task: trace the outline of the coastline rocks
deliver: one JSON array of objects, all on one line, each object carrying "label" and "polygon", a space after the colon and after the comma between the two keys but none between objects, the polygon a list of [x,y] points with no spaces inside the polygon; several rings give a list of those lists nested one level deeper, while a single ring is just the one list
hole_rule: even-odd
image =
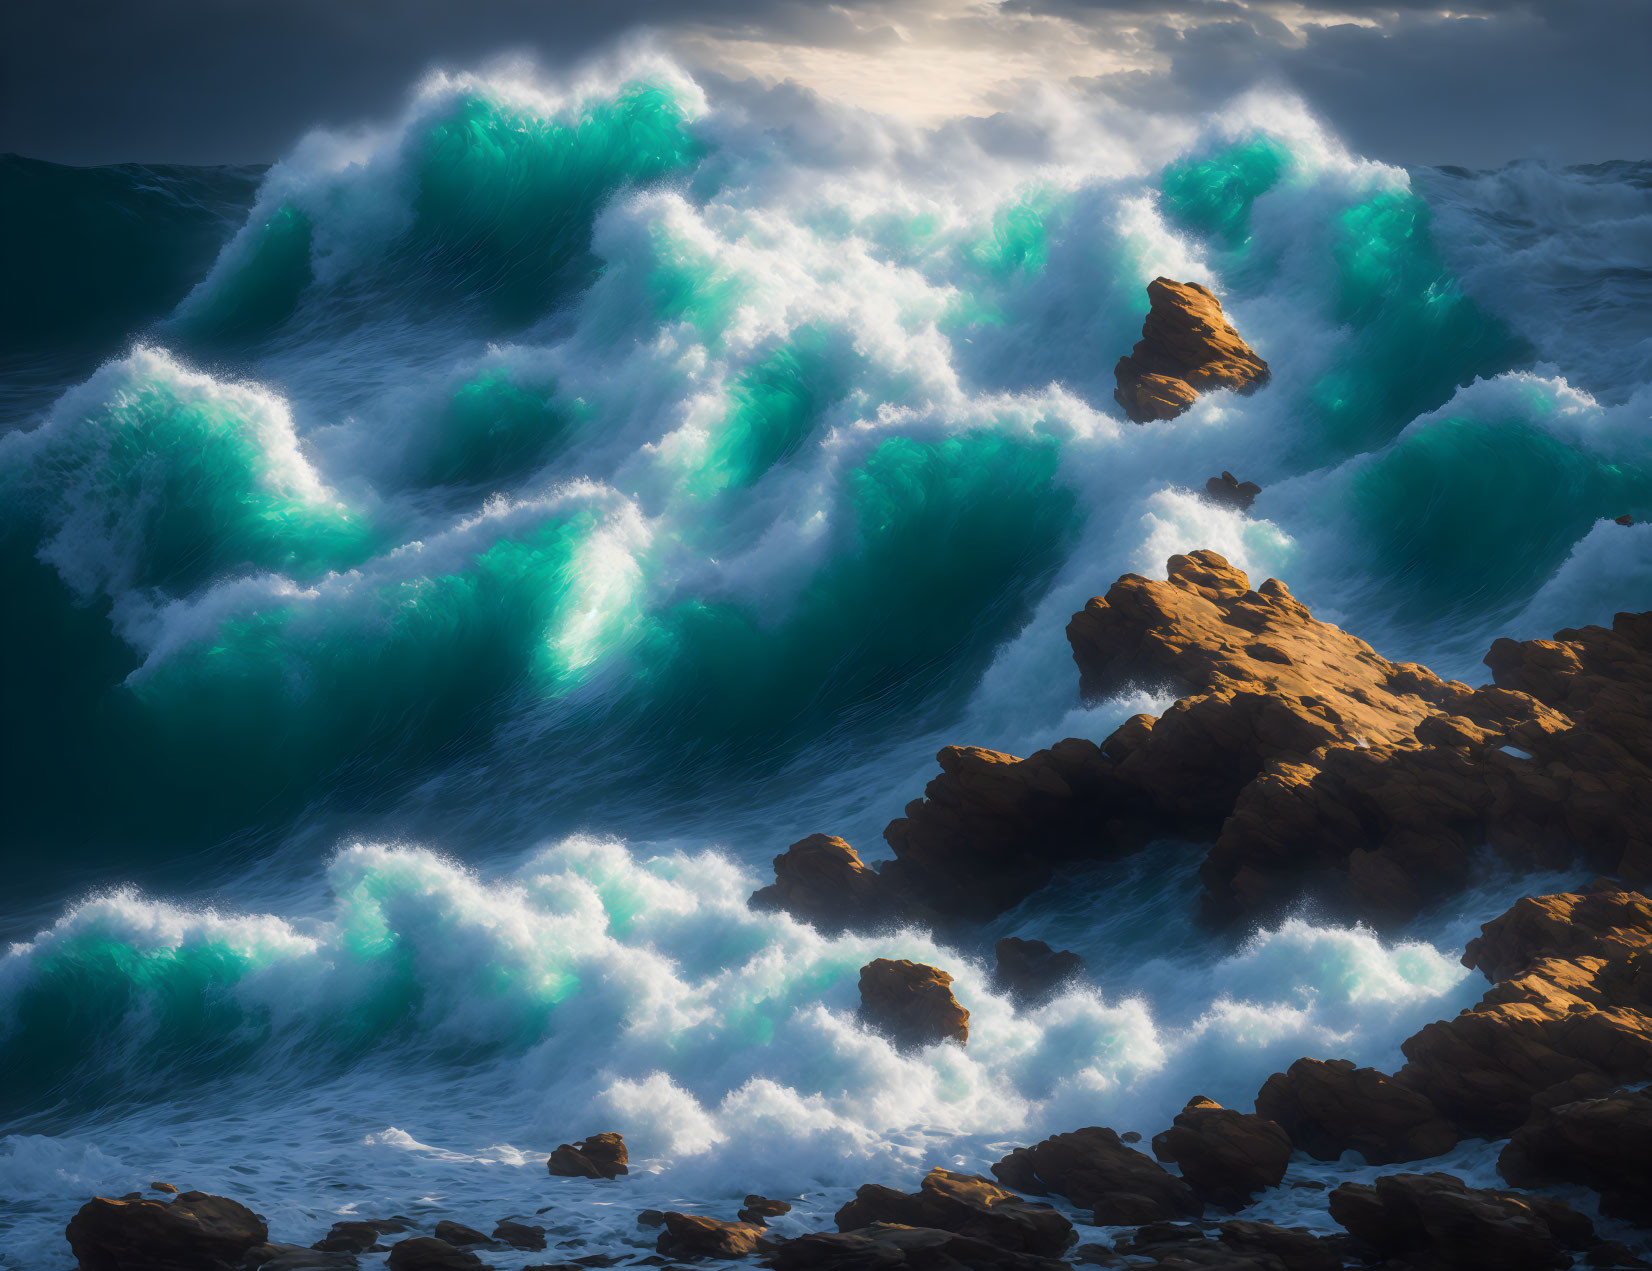
[{"label": "coastline rocks", "polygon": [[510,1219],[503,1219],[497,1223],[491,1239],[519,1250],[538,1251],[546,1248],[546,1230],[543,1226],[526,1224]]},{"label": "coastline rocks", "polygon": [[547,1160],[548,1172],[554,1176],[612,1179],[628,1173],[628,1154],[621,1135],[617,1133],[604,1133],[591,1136],[574,1144],[561,1144]]},{"label": "coastline rocks", "polygon": [[1560,1201],[1499,1191],[1474,1189],[1452,1175],[1435,1173],[1391,1175],[1377,1179],[1374,1186],[1347,1182],[1329,1193],[1331,1215],[1346,1229],[1385,1256],[1424,1271],[1544,1271],[1571,1265],[1569,1250],[1583,1249],[1594,1242],[1593,1226],[1588,1219]]},{"label": "coastline rocks", "polygon": [[1225,470],[1218,476],[1207,479],[1203,496],[1206,501],[1221,506],[1232,507],[1241,512],[1248,511],[1261,491],[1261,487],[1253,482],[1239,482],[1232,473]]},{"label": "coastline rocks", "polygon": [[359,1253],[367,1251],[377,1244],[382,1235],[403,1233],[412,1226],[408,1220],[400,1218],[351,1220],[334,1223],[327,1235],[310,1247],[316,1251],[329,1252]]},{"label": "coastline rocks", "polygon": [[936,1167],[925,1177],[918,1193],[907,1193],[874,1184],[865,1185],[838,1212],[835,1219],[840,1232],[851,1232],[881,1224],[943,1230],[979,1240],[1002,1249],[1053,1258],[1075,1240],[1072,1224],[1052,1207],[1027,1202],[981,1177],[961,1174]]},{"label": "coastline rocks", "polygon": [[891,924],[908,914],[875,869],[866,866],[852,847],[841,838],[817,833],[796,842],[773,860],[776,882],[754,893],[749,902],[754,908],[782,910],[831,934],[849,927],[860,929],[880,924]]},{"label": "coastline rocks", "polygon": [[1257,1095],[1256,1112],[1283,1127],[1294,1145],[1320,1161],[1334,1161],[1349,1149],[1360,1153],[1370,1165],[1387,1165],[1438,1156],[1454,1148],[1459,1134],[1426,1097],[1374,1068],[1356,1068],[1350,1061],[1303,1058],[1295,1061],[1285,1073],[1272,1074]]},{"label": "coastline rocks", "polygon": [[1093,1210],[1096,1225],[1134,1225],[1200,1215],[1203,1206],[1186,1181],[1169,1173],[1148,1156],[1125,1145],[1113,1130],[1103,1127],[1088,1127],[1053,1136],[1031,1147],[1017,1148],[990,1168],[1003,1186],[1031,1195],[1059,1194],[1082,1208]]},{"label": "coastline rocks", "polygon": [[1602,1098],[1569,1103],[1545,1111],[1516,1131],[1498,1158],[1497,1168],[1502,1177],[1516,1187],[1535,1187],[1559,1183],[1582,1183],[1601,1194],[1601,1213],[1652,1228],[1652,1098],[1643,1092],[1619,1091]]},{"label": "coastline rocks", "polygon": [[1259,1193],[1282,1182],[1292,1151],[1292,1140],[1283,1128],[1262,1116],[1237,1112],[1202,1096],[1195,1096],[1175,1118],[1171,1128],[1152,1139],[1153,1152],[1158,1161],[1178,1164],[1183,1178],[1205,1202],[1231,1209],[1243,1208]]},{"label": "coastline rocks", "polygon": [[862,1019],[901,1046],[920,1047],[946,1041],[967,1044],[969,1013],[958,1003],[951,990],[952,976],[927,964],[879,958],[861,968],[859,983]]},{"label": "coastline rocks", "polygon": [[464,1251],[445,1241],[434,1237],[414,1237],[399,1242],[392,1247],[386,1262],[391,1271],[492,1271],[476,1254]]},{"label": "coastline rocks", "polygon": [[1223,1244],[1243,1256],[1272,1256],[1288,1271],[1339,1271],[1343,1264],[1338,1238],[1319,1238],[1306,1228],[1287,1228],[1265,1221],[1230,1220],[1221,1224],[1219,1238]]},{"label": "coastline rocks", "polygon": [[1479,1003],[1450,1019],[1429,1024],[1401,1045],[1408,1062],[1397,1079],[1424,1094],[1464,1132],[1496,1137],[1510,1133],[1543,1108],[1602,1094],[1619,1084],[1652,1080],[1652,901],[1615,883],[1599,883],[1594,890],[1524,899],[1484,927],[1482,937],[1471,942],[1463,960],[1496,981]]},{"label": "coastline rocks", "polygon": [[437,1222],[433,1233],[436,1238],[458,1247],[488,1244],[490,1239],[480,1231],[457,1222],[445,1219]]},{"label": "coastline rocks", "polygon": [[666,1211],[664,1215],[663,1227],[657,1241],[657,1252],[667,1257],[728,1259],[748,1257],[771,1247],[762,1227],[742,1222],[727,1222],[702,1216]]},{"label": "coastline rocks", "polygon": [[1000,989],[1019,1001],[1034,1003],[1050,996],[1065,983],[1084,975],[1086,967],[1082,957],[1069,951],[1055,951],[1044,941],[1007,937],[995,943],[995,982]]},{"label": "coastline rocks", "polygon": [[1247,394],[1268,380],[1269,369],[1227,321],[1217,298],[1204,286],[1159,277],[1147,285],[1150,308],[1142,329],[1142,339],[1117,363],[1115,399],[1129,418],[1138,423],[1175,418],[1193,404],[1201,393],[1222,387]]},{"label": "coastline rocks", "polygon": [[245,1254],[239,1266],[247,1271],[352,1271],[360,1265],[355,1253],[340,1251],[326,1251],[272,1242],[256,1246]]},{"label": "coastline rocks", "polygon": [[65,1235],[82,1271],[169,1271],[180,1266],[211,1268],[236,1265],[252,1248],[268,1243],[269,1233],[264,1220],[236,1201],[192,1190],[167,1203],[149,1199],[119,1200],[97,1197],[83,1205],[67,1225]]},{"label": "coastline rocks", "polygon": [[792,1206],[787,1202],[752,1194],[745,1198],[744,1206],[739,1210],[737,1216],[741,1221],[764,1227],[768,1218],[781,1216],[791,1211]]},{"label": "coastline rocks", "polygon": [[811,1234],[783,1243],[766,1263],[777,1271],[990,1271],[1067,1271],[1069,1263],[1039,1255],[1007,1250],[978,1239],[939,1229],[880,1224],[852,1232]]}]

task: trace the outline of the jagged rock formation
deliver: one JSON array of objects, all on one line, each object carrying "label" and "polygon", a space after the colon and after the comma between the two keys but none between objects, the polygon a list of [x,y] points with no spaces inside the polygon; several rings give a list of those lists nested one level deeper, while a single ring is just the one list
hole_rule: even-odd
[{"label": "jagged rock formation", "polygon": [[754,1194],[747,1194],[744,1205],[737,1213],[740,1221],[766,1227],[768,1218],[781,1216],[791,1211],[792,1207],[790,1203]]},{"label": "jagged rock formation", "polygon": [[1195,1096],[1176,1117],[1171,1128],[1152,1139],[1154,1157],[1163,1162],[1178,1164],[1183,1178],[1204,1202],[1232,1210],[1243,1208],[1256,1194],[1280,1183],[1285,1174],[1293,1148],[1290,1136],[1280,1126],[1262,1116],[1231,1110],[1203,1096]]},{"label": "jagged rock formation", "polygon": [[750,903],[757,908],[782,910],[827,932],[836,932],[852,926],[861,929],[911,916],[911,907],[892,895],[879,873],[863,864],[854,849],[841,838],[815,833],[791,845],[773,861],[777,882],[753,894]]},{"label": "jagged rock formation", "polygon": [[82,1271],[170,1271],[181,1266],[199,1267],[234,1266],[253,1249],[268,1242],[269,1232],[264,1220],[237,1201],[192,1190],[166,1203],[154,1200],[95,1198],[87,1202],[69,1222],[65,1235]]},{"label": "jagged rock formation", "polygon": [[917,1047],[948,1041],[967,1044],[969,1012],[958,1003],[951,990],[952,978],[948,973],[924,964],[903,960],[876,959],[862,968],[859,982],[862,1018],[901,1045]]},{"label": "jagged rock formation", "polygon": [[560,1145],[547,1160],[548,1171],[555,1176],[612,1179],[628,1173],[628,1154],[622,1136],[617,1133],[603,1133],[591,1136],[577,1143]]},{"label": "jagged rock formation", "polygon": [[1201,393],[1220,388],[1249,393],[1269,379],[1269,369],[1227,321],[1215,295],[1198,283],[1180,283],[1161,276],[1147,285],[1150,308],[1142,330],[1143,339],[1115,365],[1115,399],[1129,418],[1138,423],[1174,418],[1189,408]]},{"label": "jagged rock formation", "polygon": [[855,1198],[839,1209],[835,1219],[840,1232],[858,1231],[879,1224],[938,1229],[980,1240],[1001,1249],[1047,1257],[1059,1255],[1075,1238],[1071,1222],[1049,1205],[1033,1204],[983,1178],[938,1168],[930,1171],[915,1194],[871,1184],[860,1187]]},{"label": "jagged rock formation", "polygon": [[1085,974],[1085,962],[1079,955],[1065,950],[1053,950],[1046,942],[1006,936],[995,943],[995,983],[1002,990],[1022,1002],[1035,1003],[1048,997],[1063,985]]},{"label": "jagged rock formation", "polygon": [[1200,1215],[1203,1206],[1188,1183],[1166,1171],[1150,1157],[1125,1145],[1110,1127],[1089,1127],[1053,1136],[1033,1146],[1016,1149],[991,1167],[994,1175],[1006,1186],[1030,1195],[1061,1194],[1080,1207],[1092,1209],[1097,1225],[1132,1225]]},{"label": "jagged rock formation", "polygon": [[1439,1156],[1457,1146],[1458,1131],[1425,1096],[1374,1068],[1356,1068],[1350,1061],[1303,1058],[1268,1079],[1255,1099],[1256,1112],[1282,1127],[1295,1145],[1320,1161],[1338,1160],[1346,1150],[1358,1151],[1371,1165],[1387,1165]]},{"label": "jagged rock formation", "polygon": [[688,1259],[709,1258],[723,1260],[750,1256],[773,1246],[762,1226],[744,1222],[727,1222],[703,1216],[668,1211],[663,1214],[663,1226],[657,1241],[657,1252],[662,1256]]},{"label": "jagged rock formation", "polygon": [[1498,1159],[1498,1172],[1512,1185],[1523,1188],[1577,1182],[1601,1192],[1601,1213],[1652,1228],[1652,1097],[1641,1091],[1618,1091],[1605,1097],[1571,1102],[1539,1112],[1533,1119],[1516,1131]]},{"label": "jagged rock formation", "polygon": [[1241,511],[1248,511],[1261,491],[1261,487],[1252,481],[1240,482],[1231,473],[1225,470],[1219,476],[1207,479],[1203,497],[1209,502],[1222,506],[1229,506]]}]

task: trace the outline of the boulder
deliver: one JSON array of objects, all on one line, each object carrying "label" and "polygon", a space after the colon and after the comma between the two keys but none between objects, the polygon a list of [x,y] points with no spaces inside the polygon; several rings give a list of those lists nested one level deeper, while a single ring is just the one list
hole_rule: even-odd
[{"label": "boulder", "polygon": [[701,1258],[728,1259],[748,1257],[772,1247],[761,1226],[743,1222],[727,1222],[707,1217],[667,1211],[656,1246],[659,1254],[669,1257],[695,1259]]},{"label": "boulder", "polygon": [[1261,491],[1261,487],[1253,482],[1239,482],[1232,473],[1224,470],[1219,477],[1212,477],[1207,480],[1204,491],[1204,500],[1222,506],[1232,507],[1240,511],[1248,511]]},{"label": "boulder", "polygon": [[1188,1183],[1166,1171],[1148,1156],[1125,1145],[1113,1130],[1103,1127],[1089,1127],[1053,1136],[1033,1146],[1016,1149],[991,1167],[993,1175],[1008,1188],[1034,1195],[1060,1194],[1079,1207],[1092,1210],[1097,1225],[1133,1225],[1199,1215],[1203,1206]]},{"label": "boulder", "polygon": [[494,1241],[506,1244],[516,1249],[534,1251],[546,1249],[546,1230],[543,1226],[526,1224],[509,1219],[503,1219],[498,1222],[491,1238]]},{"label": "boulder", "polygon": [[850,1232],[880,1224],[930,1228],[957,1233],[1008,1250],[1055,1258],[1074,1240],[1072,1223],[1049,1205],[1032,1204],[982,1178],[937,1168],[930,1171],[915,1194],[873,1184],[862,1186],[853,1199],[840,1209],[835,1218],[840,1231]]},{"label": "boulder", "polygon": [[334,1224],[326,1235],[312,1246],[315,1251],[357,1253],[368,1251],[377,1244],[381,1235],[401,1233],[411,1229],[411,1221],[400,1216],[387,1219],[368,1219],[340,1221]]},{"label": "boulder", "polygon": [[269,1233],[263,1219],[236,1201],[197,1191],[182,1193],[169,1203],[148,1199],[121,1200],[98,1197],[84,1204],[67,1225],[65,1235],[82,1271],[171,1271],[182,1265],[207,1271],[236,1265],[252,1249],[268,1242]]},{"label": "boulder", "polygon": [[1601,1193],[1601,1213],[1647,1227],[1652,1226],[1652,1097],[1643,1092],[1619,1091],[1605,1097],[1568,1103],[1542,1112],[1516,1131],[1498,1158],[1498,1172],[1515,1187],[1529,1188],[1561,1184],[1582,1184]]},{"label": "boulder", "polygon": [[1635,523],[1632,516],[1628,514],[1624,514],[1615,518],[1615,523],[1621,526],[1632,527]]},{"label": "boulder", "polygon": [[441,1220],[436,1225],[433,1233],[437,1239],[442,1240],[457,1247],[480,1245],[489,1243],[489,1238],[478,1230],[450,1220]]},{"label": "boulder", "polygon": [[462,1250],[443,1240],[432,1237],[414,1237],[397,1242],[390,1250],[386,1263],[391,1271],[492,1271],[476,1254]]},{"label": "boulder", "polygon": [[792,1207],[788,1202],[767,1198],[753,1193],[745,1198],[744,1206],[738,1211],[738,1216],[741,1221],[765,1227],[768,1218],[780,1216],[790,1212]]},{"label": "boulder", "polygon": [[1007,1249],[961,1234],[939,1229],[879,1224],[852,1232],[812,1234],[782,1243],[767,1263],[777,1271],[1066,1271],[1068,1263],[1040,1255]]},{"label": "boulder", "polygon": [[995,943],[995,982],[1000,989],[1021,1002],[1034,1003],[1049,997],[1063,985],[1086,974],[1085,963],[1079,955],[1065,950],[1053,950],[1046,942],[1006,936]]},{"label": "boulder", "polygon": [[847,929],[872,930],[923,915],[916,914],[875,870],[865,865],[853,848],[841,838],[817,833],[792,844],[786,851],[774,858],[775,882],[753,894],[749,903],[756,908],[782,911],[833,934]]},{"label": "boulder", "polygon": [[158,1181],[152,1181],[150,1185],[151,1190],[170,1195],[176,1195],[179,1189],[176,1186],[166,1182]]},{"label": "boulder", "polygon": [[1269,369],[1227,321],[1217,298],[1204,286],[1159,277],[1147,285],[1150,309],[1142,329],[1143,339],[1117,363],[1115,399],[1129,418],[1138,423],[1173,418],[1185,411],[1201,393],[1221,388],[1247,393],[1267,382]]},{"label": "boulder", "polygon": [[1569,1250],[1583,1249],[1595,1240],[1591,1221],[1562,1202],[1507,1192],[1471,1188],[1453,1175],[1434,1173],[1390,1175],[1377,1180],[1374,1186],[1347,1182],[1330,1192],[1330,1214],[1350,1232],[1385,1256],[1424,1271],[1542,1271],[1571,1265]]},{"label": "boulder", "polygon": [[1171,1128],[1153,1138],[1153,1152],[1159,1161],[1178,1164],[1183,1178],[1205,1202],[1235,1210],[1249,1204],[1256,1194],[1282,1182],[1292,1151],[1291,1137],[1277,1124],[1263,1117],[1225,1108],[1204,1096],[1195,1096],[1176,1117]]},{"label": "boulder", "polygon": [[1285,1228],[1271,1222],[1231,1220],[1221,1223],[1219,1238],[1222,1244],[1241,1255],[1253,1258],[1264,1255],[1274,1258],[1288,1271],[1339,1271],[1344,1261],[1342,1242],[1337,1239],[1317,1236],[1307,1228]]},{"label": "boulder", "polygon": [[628,1173],[628,1154],[621,1135],[617,1133],[601,1133],[575,1143],[559,1145],[547,1161],[548,1171],[555,1176],[612,1179]]},{"label": "boulder", "polygon": [[958,1003],[951,990],[952,976],[927,964],[879,958],[862,968],[859,981],[862,1018],[902,1046],[924,1046],[944,1041],[967,1043],[969,1012]]},{"label": "boulder", "polygon": [[1350,1150],[1360,1153],[1370,1165],[1387,1165],[1438,1156],[1454,1148],[1458,1141],[1458,1133],[1425,1096],[1373,1068],[1356,1068],[1350,1061],[1303,1058],[1268,1079],[1256,1098],[1256,1112],[1283,1127],[1294,1145],[1319,1160],[1331,1162]]}]

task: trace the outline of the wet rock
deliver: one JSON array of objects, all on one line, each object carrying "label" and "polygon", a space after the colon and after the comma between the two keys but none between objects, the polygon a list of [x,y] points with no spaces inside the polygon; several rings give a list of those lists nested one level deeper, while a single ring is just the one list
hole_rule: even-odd
[{"label": "wet rock", "polygon": [[98,1197],[84,1204],[68,1224],[65,1235],[82,1271],[171,1271],[180,1266],[212,1267],[237,1264],[250,1249],[268,1242],[268,1228],[262,1219],[237,1201],[190,1190],[165,1203],[151,1199],[119,1200]]},{"label": "wet rock", "polygon": [[591,1136],[574,1144],[561,1144],[546,1161],[549,1172],[555,1176],[612,1179],[628,1173],[628,1154],[621,1135],[617,1133],[604,1133]]},{"label": "wet rock", "polygon": [[652,1209],[645,1209],[639,1213],[636,1224],[640,1227],[656,1228],[663,1225],[665,1216],[664,1212]]},{"label": "wet rock", "polygon": [[1125,1145],[1113,1130],[1103,1127],[1089,1127],[1053,1136],[1031,1147],[1018,1148],[991,1167],[994,1175],[1004,1186],[1032,1195],[1058,1194],[1093,1212],[1097,1225],[1134,1225],[1200,1214],[1203,1207],[1188,1183],[1166,1171],[1148,1156]]},{"label": "wet rock", "polygon": [[1634,525],[1635,523],[1631,515],[1625,514],[1615,518],[1615,523],[1621,526],[1629,527]]},{"label": "wet rock", "polygon": [[177,1187],[167,1182],[152,1181],[150,1185],[150,1190],[170,1195],[175,1195],[179,1192]]},{"label": "wet rock", "polygon": [[657,1245],[659,1254],[671,1257],[693,1259],[704,1258],[727,1259],[748,1257],[768,1249],[770,1245],[761,1226],[742,1222],[727,1222],[702,1216],[667,1211]]},{"label": "wet rock", "polygon": [[979,1176],[964,1175],[938,1168],[930,1171],[915,1194],[872,1184],[860,1187],[855,1198],[840,1208],[835,1218],[840,1231],[852,1231],[880,1224],[930,1228],[957,1233],[1005,1249],[1054,1258],[1074,1240],[1072,1223],[1050,1206],[1033,1204]]},{"label": "wet rock", "polygon": [[432,1237],[413,1237],[399,1242],[392,1246],[386,1264],[393,1271],[491,1271],[476,1254],[462,1250],[441,1239]]},{"label": "wet rock", "polygon": [[1619,1091],[1602,1098],[1569,1103],[1544,1111],[1516,1131],[1498,1158],[1498,1172],[1512,1185],[1525,1188],[1571,1183],[1589,1187],[1601,1193],[1601,1213],[1643,1226],[1652,1226],[1652,1098],[1643,1092]]},{"label": "wet rock", "polygon": [[503,1219],[498,1222],[492,1236],[493,1241],[504,1243],[516,1249],[534,1251],[546,1249],[545,1227],[525,1224],[509,1219]]},{"label": "wet rock", "polygon": [[1459,1134],[1425,1096],[1373,1068],[1357,1068],[1347,1060],[1320,1061],[1304,1057],[1268,1079],[1256,1098],[1256,1113],[1282,1126],[1295,1146],[1322,1161],[1336,1160],[1347,1150],[1359,1152],[1371,1165],[1387,1165],[1438,1156],[1454,1148]]},{"label": "wet rock", "polygon": [[433,1229],[435,1237],[457,1247],[487,1244],[490,1239],[478,1230],[450,1220],[440,1220]]},{"label": "wet rock", "polygon": [[312,1246],[315,1251],[359,1253],[372,1249],[382,1235],[402,1233],[410,1229],[412,1223],[405,1218],[395,1217],[387,1219],[348,1220],[335,1223],[326,1235]]},{"label": "wet rock", "polygon": [[1240,511],[1248,511],[1261,491],[1261,487],[1253,482],[1239,482],[1232,473],[1224,470],[1219,477],[1210,477],[1206,483],[1204,493],[1206,501],[1222,506],[1232,507]]},{"label": "wet rock", "polygon": [[1267,381],[1270,369],[1229,324],[1215,295],[1198,283],[1179,283],[1162,276],[1147,285],[1150,308],[1143,327],[1143,339],[1117,363],[1115,399],[1135,423],[1174,418],[1185,410],[1204,392],[1220,388],[1248,393]]},{"label": "wet rock", "polygon": [[1443,1173],[1390,1175],[1377,1180],[1374,1186],[1346,1183],[1329,1193],[1330,1212],[1337,1222],[1385,1256],[1425,1271],[1542,1271],[1571,1265],[1570,1253],[1594,1242],[1591,1221],[1565,1204],[1542,1197],[1468,1187],[1461,1179]]},{"label": "wet rock", "polygon": [[360,1265],[355,1253],[340,1251],[325,1251],[288,1244],[268,1243],[256,1246],[245,1255],[239,1266],[250,1271],[348,1271]]},{"label": "wet rock", "polygon": [[877,871],[865,865],[853,848],[841,838],[816,833],[793,844],[773,860],[776,882],[754,893],[749,902],[754,908],[782,910],[829,933],[848,929],[875,930],[905,919],[925,917],[898,895]]},{"label": "wet rock", "polygon": [[952,976],[927,964],[879,958],[862,968],[859,982],[862,1018],[903,1046],[919,1047],[946,1041],[967,1044],[969,1013],[958,1003],[951,990]]},{"label": "wet rock", "polygon": [[972,1237],[939,1229],[880,1224],[851,1232],[814,1234],[783,1242],[767,1263],[778,1271],[1064,1271],[1068,1263],[1036,1254],[1006,1249]]},{"label": "wet rock", "polygon": [[1482,937],[1471,942],[1463,960],[1496,982],[1475,1007],[1424,1028],[1401,1045],[1408,1060],[1398,1079],[1423,1093],[1465,1132],[1495,1137],[1511,1133],[1538,1111],[1652,1076],[1652,899],[1604,879],[1587,891],[1524,899],[1482,929]]},{"label": "wet rock", "polygon": [[1276,1259],[1287,1271],[1337,1271],[1344,1264],[1344,1239],[1319,1237],[1306,1228],[1286,1228],[1270,1222],[1232,1220],[1221,1223],[1219,1238],[1222,1244],[1241,1255],[1254,1258],[1264,1254]]},{"label": "wet rock", "polygon": [[1086,974],[1085,963],[1079,955],[1065,950],[1053,950],[1046,942],[1006,936],[995,943],[995,982],[1000,989],[1023,1002],[1038,1002],[1050,996],[1063,985]]},{"label": "wet rock", "polygon": [[1203,1096],[1195,1096],[1176,1117],[1171,1128],[1153,1138],[1154,1155],[1161,1161],[1179,1164],[1183,1178],[1204,1201],[1233,1210],[1248,1204],[1256,1194],[1282,1182],[1292,1151],[1291,1138],[1278,1124],[1261,1116],[1229,1109]]},{"label": "wet rock", "polygon": [[746,1197],[744,1205],[738,1212],[738,1216],[741,1221],[761,1226],[765,1225],[768,1218],[780,1216],[790,1212],[792,1207],[788,1202],[767,1198],[760,1195],[753,1194]]}]

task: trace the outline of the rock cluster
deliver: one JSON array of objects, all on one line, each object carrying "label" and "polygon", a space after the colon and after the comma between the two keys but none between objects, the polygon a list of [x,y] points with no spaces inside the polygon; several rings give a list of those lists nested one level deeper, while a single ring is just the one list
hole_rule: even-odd
[{"label": "rock cluster", "polygon": [[1269,368],[1228,323],[1216,296],[1198,283],[1180,283],[1161,276],[1147,285],[1150,309],[1142,329],[1142,339],[1117,363],[1115,399],[1129,418],[1138,423],[1175,418],[1189,408],[1201,393],[1221,388],[1248,394],[1269,379]]},{"label": "rock cluster", "polygon": [[1031,1147],[1018,1148],[992,1166],[993,1175],[1006,1186],[1030,1195],[1061,1194],[1077,1206],[1091,1210],[1097,1225],[1133,1225],[1199,1215],[1203,1205],[1187,1182],[1165,1170],[1149,1156],[1126,1145],[1110,1127],[1088,1127],[1052,1136]]},{"label": "rock cluster", "polygon": [[969,1012],[960,1005],[951,990],[952,976],[934,967],[910,961],[878,958],[862,968],[859,982],[862,1018],[901,1046],[920,1047],[944,1041],[968,1042]]},{"label": "rock cluster", "polygon": [[1324,1162],[1339,1159],[1345,1151],[1358,1151],[1370,1165],[1384,1165],[1439,1156],[1457,1146],[1458,1132],[1425,1095],[1372,1068],[1357,1068],[1350,1061],[1303,1058],[1268,1079],[1256,1097],[1256,1112],[1283,1127],[1296,1147]]},{"label": "rock cluster", "polygon": [[628,1173],[628,1154],[622,1136],[616,1133],[603,1133],[591,1136],[577,1143],[560,1145],[547,1160],[548,1171],[554,1176],[611,1179]]},{"label": "rock cluster", "polygon": [[1153,1154],[1162,1162],[1178,1164],[1183,1178],[1204,1202],[1233,1210],[1245,1207],[1257,1194],[1282,1182],[1294,1147],[1291,1138],[1275,1121],[1230,1109],[1202,1096],[1195,1096],[1176,1117],[1171,1128],[1152,1139]]},{"label": "rock cluster", "polygon": [[94,1198],[81,1208],[67,1226],[65,1235],[82,1271],[173,1271],[178,1266],[235,1267],[253,1248],[268,1243],[269,1231],[263,1219],[237,1201],[190,1190],[165,1203],[157,1200]]},{"label": "rock cluster", "polygon": [[1086,968],[1083,958],[1069,951],[1053,949],[1046,942],[1006,936],[995,943],[995,985],[1022,1003],[1035,1003],[1048,997],[1062,986],[1085,975]]}]

